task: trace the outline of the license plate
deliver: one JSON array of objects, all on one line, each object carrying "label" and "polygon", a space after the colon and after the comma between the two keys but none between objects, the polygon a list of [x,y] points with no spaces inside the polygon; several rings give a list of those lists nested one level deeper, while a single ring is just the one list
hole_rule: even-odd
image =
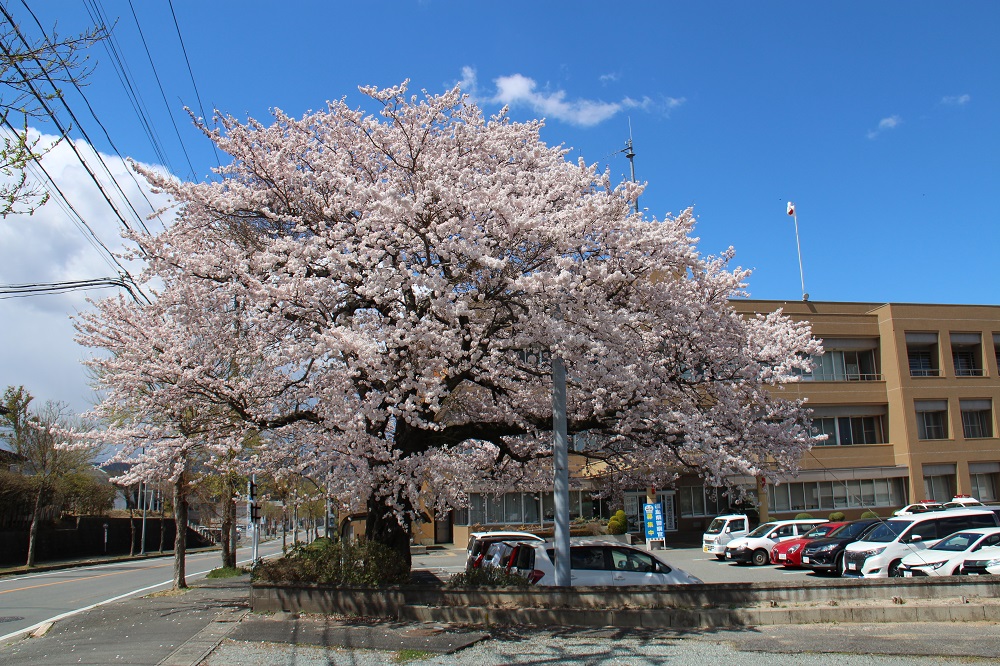
[{"label": "license plate", "polygon": [[708,546],[703,546],[703,552],[705,552],[707,553],[711,551],[711,548]]},{"label": "license plate", "polygon": [[725,556],[727,559],[731,559],[732,557],[732,553],[728,552],[725,555]]},{"label": "license plate", "polygon": [[907,571],[903,571],[903,577],[912,577],[913,575],[912,571],[906,570]]},{"label": "license plate", "polygon": [[786,554],[782,553],[779,553],[778,555],[778,559],[783,561],[784,560],[788,559],[787,558]]},{"label": "license plate", "polygon": [[853,571],[857,569],[857,565],[854,563],[848,563],[847,566],[848,569]]},{"label": "license plate", "polygon": [[803,556],[802,558],[802,562],[803,564],[807,564],[810,562],[810,558],[807,556]]}]

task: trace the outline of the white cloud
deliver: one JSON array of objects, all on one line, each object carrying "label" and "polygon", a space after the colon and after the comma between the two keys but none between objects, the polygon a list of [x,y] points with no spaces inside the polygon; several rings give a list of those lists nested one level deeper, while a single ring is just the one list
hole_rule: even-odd
[{"label": "white cloud", "polygon": [[[92,403],[85,370],[79,362],[86,352],[75,343],[69,315],[87,308],[86,297],[101,298],[114,294],[114,288],[12,298],[0,293],[0,390],[7,385],[24,385],[40,403],[50,400],[67,402],[74,411],[85,411]],[[121,269],[104,256],[84,233],[53,193],[53,199],[32,215],[15,215],[0,219],[0,285],[33,284],[116,277]],[[124,247],[120,233],[121,225],[67,143],[63,142],[41,160],[45,168],[100,241],[113,251],[121,251]],[[103,155],[104,162],[139,214],[145,217],[151,210],[139,190],[157,207],[165,204],[164,196],[151,194],[140,177],[133,181],[124,162],[119,157]],[[88,145],[77,141],[76,146],[118,206],[125,209],[119,193],[110,186],[110,179]],[[142,267],[121,261],[132,275],[136,277]],[[160,225],[146,221],[153,232]]]},{"label": "white cloud", "polygon": [[[636,109],[668,115],[670,110],[684,104],[685,98],[668,97],[659,102],[647,96],[637,99],[627,96],[616,102],[587,99],[570,99],[564,90],[539,89],[537,82],[531,78],[517,73],[494,79],[496,93],[485,101],[515,107],[525,107],[542,116],[582,127],[594,126],[614,116],[625,109]],[[462,67],[462,77],[459,83],[463,91],[475,97],[478,90],[476,72],[472,67]],[[617,74],[606,74],[599,77],[602,83],[618,80]]]},{"label": "white cloud", "polygon": [[956,96],[946,96],[941,99],[941,104],[948,105],[964,105],[971,101],[971,97],[968,93]]},{"label": "white cloud", "polygon": [[894,129],[903,121],[901,119],[897,114],[889,117],[884,118],[879,121],[877,129],[871,130],[866,134],[869,139],[874,139],[884,131]]},{"label": "white cloud", "polygon": [[609,74],[604,74],[599,77],[599,81],[603,84],[617,82],[621,76],[617,73],[607,73]]}]

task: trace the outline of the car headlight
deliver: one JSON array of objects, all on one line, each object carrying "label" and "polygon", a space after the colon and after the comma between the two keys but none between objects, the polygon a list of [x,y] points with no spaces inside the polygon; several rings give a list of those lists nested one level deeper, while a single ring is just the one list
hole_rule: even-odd
[{"label": "car headlight", "polygon": [[944,566],[947,562],[947,560],[943,561],[930,563],[929,564],[930,567],[935,570],[939,569]]},{"label": "car headlight", "polygon": [[880,547],[878,548],[871,549],[864,551],[860,551],[859,554],[866,559],[881,554],[887,547]]},{"label": "car headlight", "polygon": [[810,550],[814,552],[825,552],[833,550],[837,547],[837,543],[832,543],[828,544],[825,544]]},{"label": "car headlight", "polygon": [[985,566],[988,567],[993,567],[1000,566],[1000,558],[997,558],[986,561]]},{"label": "car headlight", "polygon": [[798,551],[801,547],[802,546],[798,544],[792,546],[787,550],[787,554],[792,554]]}]

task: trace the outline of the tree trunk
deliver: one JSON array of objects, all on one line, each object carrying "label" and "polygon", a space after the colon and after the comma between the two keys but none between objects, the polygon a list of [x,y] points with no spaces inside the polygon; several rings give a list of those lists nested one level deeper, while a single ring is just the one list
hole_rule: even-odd
[{"label": "tree trunk", "polygon": [[35,499],[31,524],[29,530],[29,537],[27,558],[26,565],[27,568],[34,566],[35,560],[37,537],[40,519],[40,514],[43,495],[45,491],[45,484],[40,484]]},{"label": "tree trunk", "polygon": [[283,553],[287,553],[287,509],[283,500],[282,507],[282,549]]},{"label": "tree trunk", "polygon": [[222,519],[220,540],[222,563],[222,567],[236,568],[235,528],[235,505],[233,500],[234,490],[231,475],[227,473],[224,476],[222,488]]},{"label": "tree trunk", "polygon": [[377,496],[374,494],[368,499],[366,527],[366,540],[380,543],[395,551],[406,565],[407,570],[411,568],[410,533],[409,526],[400,524],[387,498]]},{"label": "tree trunk", "polygon": [[185,572],[186,539],[187,519],[188,510],[185,485],[187,476],[182,472],[174,483],[173,491],[174,505],[174,516],[176,531],[174,548],[173,589],[184,589],[188,587],[186,583]]}]

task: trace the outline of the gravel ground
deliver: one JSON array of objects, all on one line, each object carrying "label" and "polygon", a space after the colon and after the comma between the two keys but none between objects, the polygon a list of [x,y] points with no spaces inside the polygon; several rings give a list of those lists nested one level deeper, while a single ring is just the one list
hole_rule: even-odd
[{"label": "gravel ground", "polygon": [[[466,665],[475,666],[504,666],[508,664],[527,664],[600,666],[669,664],[679,666],[713,664],[717,666],[825,666],[835,661],[840,666],[881,666],[885,665],[932,666],[953,666],[997,662],[968,657],[952,658],[936,656],[850,654],[834,650],[821,653],[799,653],[794,640],[791,645],[777,643],[774,653],[759,645],[750,645],[750,652],[736,648],[741,641],[741,634],[722,632],[717,634],[621,633],[611,630],[534,631],[511,630],[494,633],[494,637],[453,654],[402,653],[313,647],[300,645],[223,642],[201,666],[313,666],[324,665],[347,666],[371,666],[406,663],[424,666]],[[799,630],[802,649],[816,649],[815,644]],[[791,636],[796,636],[794,629],[789,628]]]}]

